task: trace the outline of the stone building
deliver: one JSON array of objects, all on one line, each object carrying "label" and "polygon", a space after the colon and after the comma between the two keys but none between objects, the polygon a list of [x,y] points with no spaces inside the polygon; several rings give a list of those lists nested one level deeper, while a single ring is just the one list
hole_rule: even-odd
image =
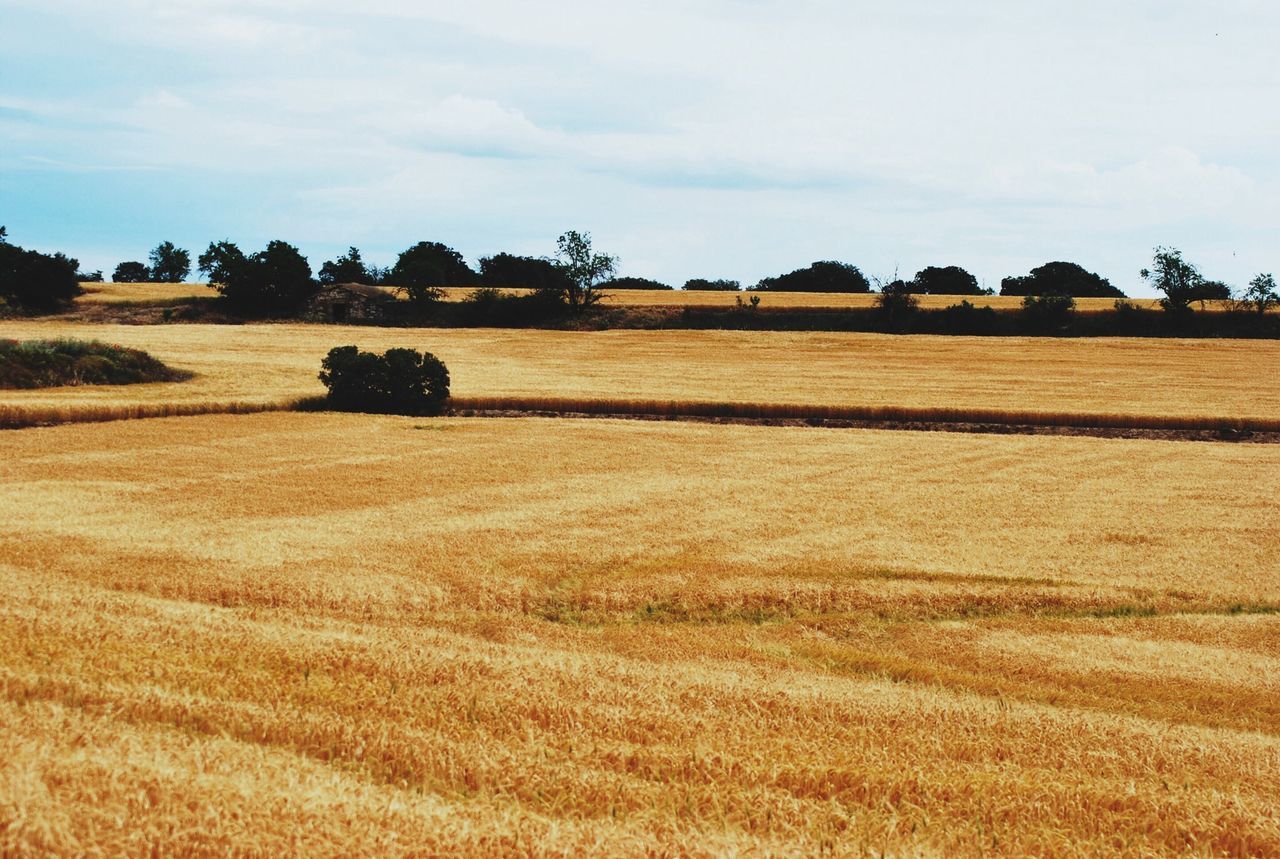
[{"label": "stone building", "polygon": [[307,303],[301,317],[306,321],[337,323],[379,321],[386,318],[388,307],[396,300],[390,293],[375,286],[359,284],[335,284],[323,286]]}]

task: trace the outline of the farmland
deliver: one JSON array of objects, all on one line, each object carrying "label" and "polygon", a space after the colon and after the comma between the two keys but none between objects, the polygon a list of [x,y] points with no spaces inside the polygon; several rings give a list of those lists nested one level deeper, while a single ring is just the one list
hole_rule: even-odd
[{"label": "farmland", "polygon": [[4,730],[0,735],[0,846],[58,852],[640,853],[1275,854],[1280,848],[1274,785],[1280,778],[1280,543],[1280,447],[701,425],[270,414],[69,426],[0,434],[0,677]]},{"label": "farmland", "polygon": [[[877,295],[867,293],[761,292],[658,290],[605,290],[604,305],[626,307],[731,307],[754,296],[759,297],[765,308],[810,308],[843,309],[875,307]],[[163,302],[216,296],[207,284],[177,283],[85,283],[86,294],[77,299],[80,303]],[[917,297],[921,308],[940,309],[965,301],[980,307],[1015,310],[1022,306],[1022,298],[1017,296],[986,296],[921,295]],[[1083,312],[1109,310],[1114,307],[1115,298],[1082,298],[1076,300],[1078,309]],[[449,287],[444,289],[444,300],[454,302],[461,300],[474,291],[474,287]],[[1153,299],[1129,299],[1133,305],[1145,308],[1158,308],[1158,302]],[[1223,303],[1206,301],[1206,310],[1222,310]],[[503,291],[519,294],[529,291],[516,288]]]},{"label": "farmland", "polygon": [[530,330],[357,328],[290,324],[249,325],[91,326],[62,322],[7,322],[1,333],[16,338],[84,337],[144,349],[171,366],[198,374],[182,384],[2,393],[0,407],[12,411],[54,409],[64,413],[143,405],[224,406],[231,403],[270,404],[322,393],[315,373],[329,347],[350,343],[369,349],[405,346],[434,352],[450,367],[455,395],[655,399],[1042,411],[1155,417],[1274,418],[1280,413],[1280,387],[1258,383],[1280,375],[1280,344],[1275,341],[930,337],[889,337],[880,335],[712,331],[684,332],[638,331],[574,332]]}]

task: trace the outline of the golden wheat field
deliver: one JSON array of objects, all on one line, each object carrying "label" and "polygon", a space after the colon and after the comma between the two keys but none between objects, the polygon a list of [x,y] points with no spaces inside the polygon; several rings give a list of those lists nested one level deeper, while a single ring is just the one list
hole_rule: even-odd
[{"label": "golden wheat field", "polygon": [[[739,301],[747,301],[753,296],[759,297],[763,308],[869,308],[875,306],[876,295],[863,293],[823,293],[789,292],[757,293],[724,291],[646,290],[606,290],[604,305],[639,307],[732,307]],[[195,297],[213,297],[217,294],[206,284],[180,283],[84,283],[85,294],[77,300],[81,303],[104,303],[174,301]],[[968,296],[922,295],[917,297],[921,308],[940,309],[965,301],[980,307],[1013,310],[1021,307],[1023,298],[1015,296]],[[1076,300],[1078,309],[1085,312],[1113,309],[1115,298],[1082,298]],[[444,291],[446,301],[460,301],[475,290],[471,287],[447,287]],[[1155,299],[1137,298],[1128,300],[1139,307],[1155,308],[1159,305]],[[1221,302],[1205,302],[1205,310],[1222,310],[1225,305]],[[529,290],[509,289],[503,291],[520,294]]]},{"label": "golden wheat field", "polygon": [[1280,447],[607,421],[438,419],[268,413],[25,429],[0,434],[0,854],[666,855],[1275,855],[1280,852]]},{"label": "golden wheat field", "polygon": [[1007,410],[1032,412],[1273,420],[1280,415],[1280,387],[1268,382],[1280,375],[1280,344],[1275,341],[938,337],[899,337],[869,334],[700,331],[624,331],[580,332],[496,329],[403,329],[295,324],[127,326],[40,321],[0,323],[0,338],[93,338],[147,350],[165,362],[198,375],[184,383],[0,392],[0,409],[12,414],[43,410],[65,417],[80,412],[140,406],[222,407],[229,403],[268,404],[324,393],[317,379],[321,359],[332,346],[350,344],[376,350],[404,346],[434,352],[449,366],[455,395],[466,397],[558,397]]}]

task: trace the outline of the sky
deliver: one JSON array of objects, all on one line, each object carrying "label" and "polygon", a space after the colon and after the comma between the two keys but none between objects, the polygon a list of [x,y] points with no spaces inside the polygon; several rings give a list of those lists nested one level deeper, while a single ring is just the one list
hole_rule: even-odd
[{"label": "sky", "polygon": [[0,219],[15,244],[75,255],[86,269],[110,269],[167,239],[196,252],[225,237],[252,251],[279,237],[300,247],[315,269],[353,244],[378,265],[420,240],[444,242],[471,260],[497,252],[550,256],[565,229],[589,231],[597,249],[618,255],[621,272],[679,285],[693,277],[738,279],[747,284],[827,258],[853,263],[874,279],[911,275],[927,265],[963,265],[988,287],[1050,260],[1076,261],[1135,296],[1151,294],[1138,275],[1157,245],[1178,247],[1210,277],[1240,286],[1260,271],[1280,271],[1280,4],[1250,0],[982,0],[650,0],[646,3],[395,0],[0,0]]}]

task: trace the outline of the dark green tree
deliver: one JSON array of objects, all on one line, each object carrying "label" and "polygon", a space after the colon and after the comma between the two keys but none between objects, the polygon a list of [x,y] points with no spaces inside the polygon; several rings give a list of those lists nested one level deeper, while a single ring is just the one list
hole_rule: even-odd
[{"label": "dark green tree", "polygon": [[360,284],[376,284],[378,280],[377,276],[364,264],[359,249],[353,246],[348,249],[347,253],[334,260],[325,262],[319,272],[318,279],[321,284],[355,283]]},{"label": "dark green tree", "polygon": [[1260,315],[1266,313],[1273,307],[1280,306],[1280,294],[1277,290],[1277,284],[1273,274],[1258,274],[1250,283],[1242,295],[1241,302]]},{"label": "dark green tree", "polygon": [[211,243],[206,251],[200,255],[197,262],[199,270],[214,284],[226,284],[242,272],[248,261],[244,253],[233,243],[227,240]]},{"label": "dark green tree", "polygon": [[592,247],[591,234],[568,230],[557,239],[557,249],[556,264],[569,283],[562,298],[572,310],[580,310],[599,302],[603,297],[601,283],[613,276],[617,268],[618,260],[616,256],[595,252]]},{"label": "dark green tree", "polygon": [[570,284],[561,269],[546,259],[501,253],[480,259],[480,278],[483,286],[495,289],[528,289],[543,293],[552,293],[560,297],[567,290]]},{"label": "dark green tree", "polygon": [[1125,298],[1124,293],[1099,275],[1089,272],[1077,264],[1059,261],[1047,263],[1031,271],[1028,276],[1003,278],[1000,295],[1016,296],[1057,294],[1070,296],[1075,298],[1100,297]]},{"label": "dark green tree", "polygon": [[910,285],[912,292],[920,294],[943,295],[979,295],[983,294],[976,278],[964,269],[958,266],[938,267],[927,267],[916,274]]},{"label": "dark green tree", "polygon": [[209,274],[216,288],[235,312],[246,315],[278,315],[293,311],[314,294],[317,288],[307,261],[294,246],[279,240],[270,242],[264,250],[246,257],[230,242],[212,244],[200,260],[201,270]]},{"label": "dark green tree", "polygon": [[420,242],[400,254],[398,260],[392,268],[387,282],[403,290],[411,300],[418,304],[429,304],[440,300],[443,296],[442,288],[448,286],[472,286],[478,283],[479,277],[467,264],[461,254],[451,248],[437,242]]},{"label": "dark green tree", "polygon": [[351,411],[416,415],[430,415],[442,413],[449,396],[450,379],[446,365],[433,355],[402,348],[389,350],[383,355],[360,351],[356,345],[332,348],[323,361],[319,378],[328,390],[327,400],[334,408]]},{"label": "dark green tree", "polygon": [[694,278],[686,281],[682,289],[686,291],[741,291],[741,282],[736,280]]},{"label": "dark green tree", "polygon": [[112,274],[112,281],[118,283],[141,283],[150,281],[150,271],[145,264],[135,261],[126,261],[117,265]]},{"label": "dark green tree", "polygon": [[79,266],[79,262],[60,253],[48,254],[22,248],[9,243],[4,229],[0,227],[0,303],[23,310],[35,312],[49,312],[66,306],[82,291],[76,276]]},{"label": "dark green tree", "polygon": [[183,282],[191,270],[191,261],[189,251],[176,247],[171,241],[164,241],[150,252],[150,278],[152,282],[163,283],[174,283]]},{"label": "dark green tree", "polygon": [[1160,301],[1162,307],[1169,313],[1189,313],[1191,302],[1200,300],[1205,280],[1197,268],[1185,260],[1180,250],[1174,248],[1156,247],[1152,269],[1141,269],[1140,276],[1165,296]]},{"label": "dark green tree", "polygon": [[762,279],[753,289],[759,291],[794,291],[817,292],[861,293],[870,293],[870,283],[858,268],[850,264],[834,261],[818,261],[806,268],[775,277]]}]

